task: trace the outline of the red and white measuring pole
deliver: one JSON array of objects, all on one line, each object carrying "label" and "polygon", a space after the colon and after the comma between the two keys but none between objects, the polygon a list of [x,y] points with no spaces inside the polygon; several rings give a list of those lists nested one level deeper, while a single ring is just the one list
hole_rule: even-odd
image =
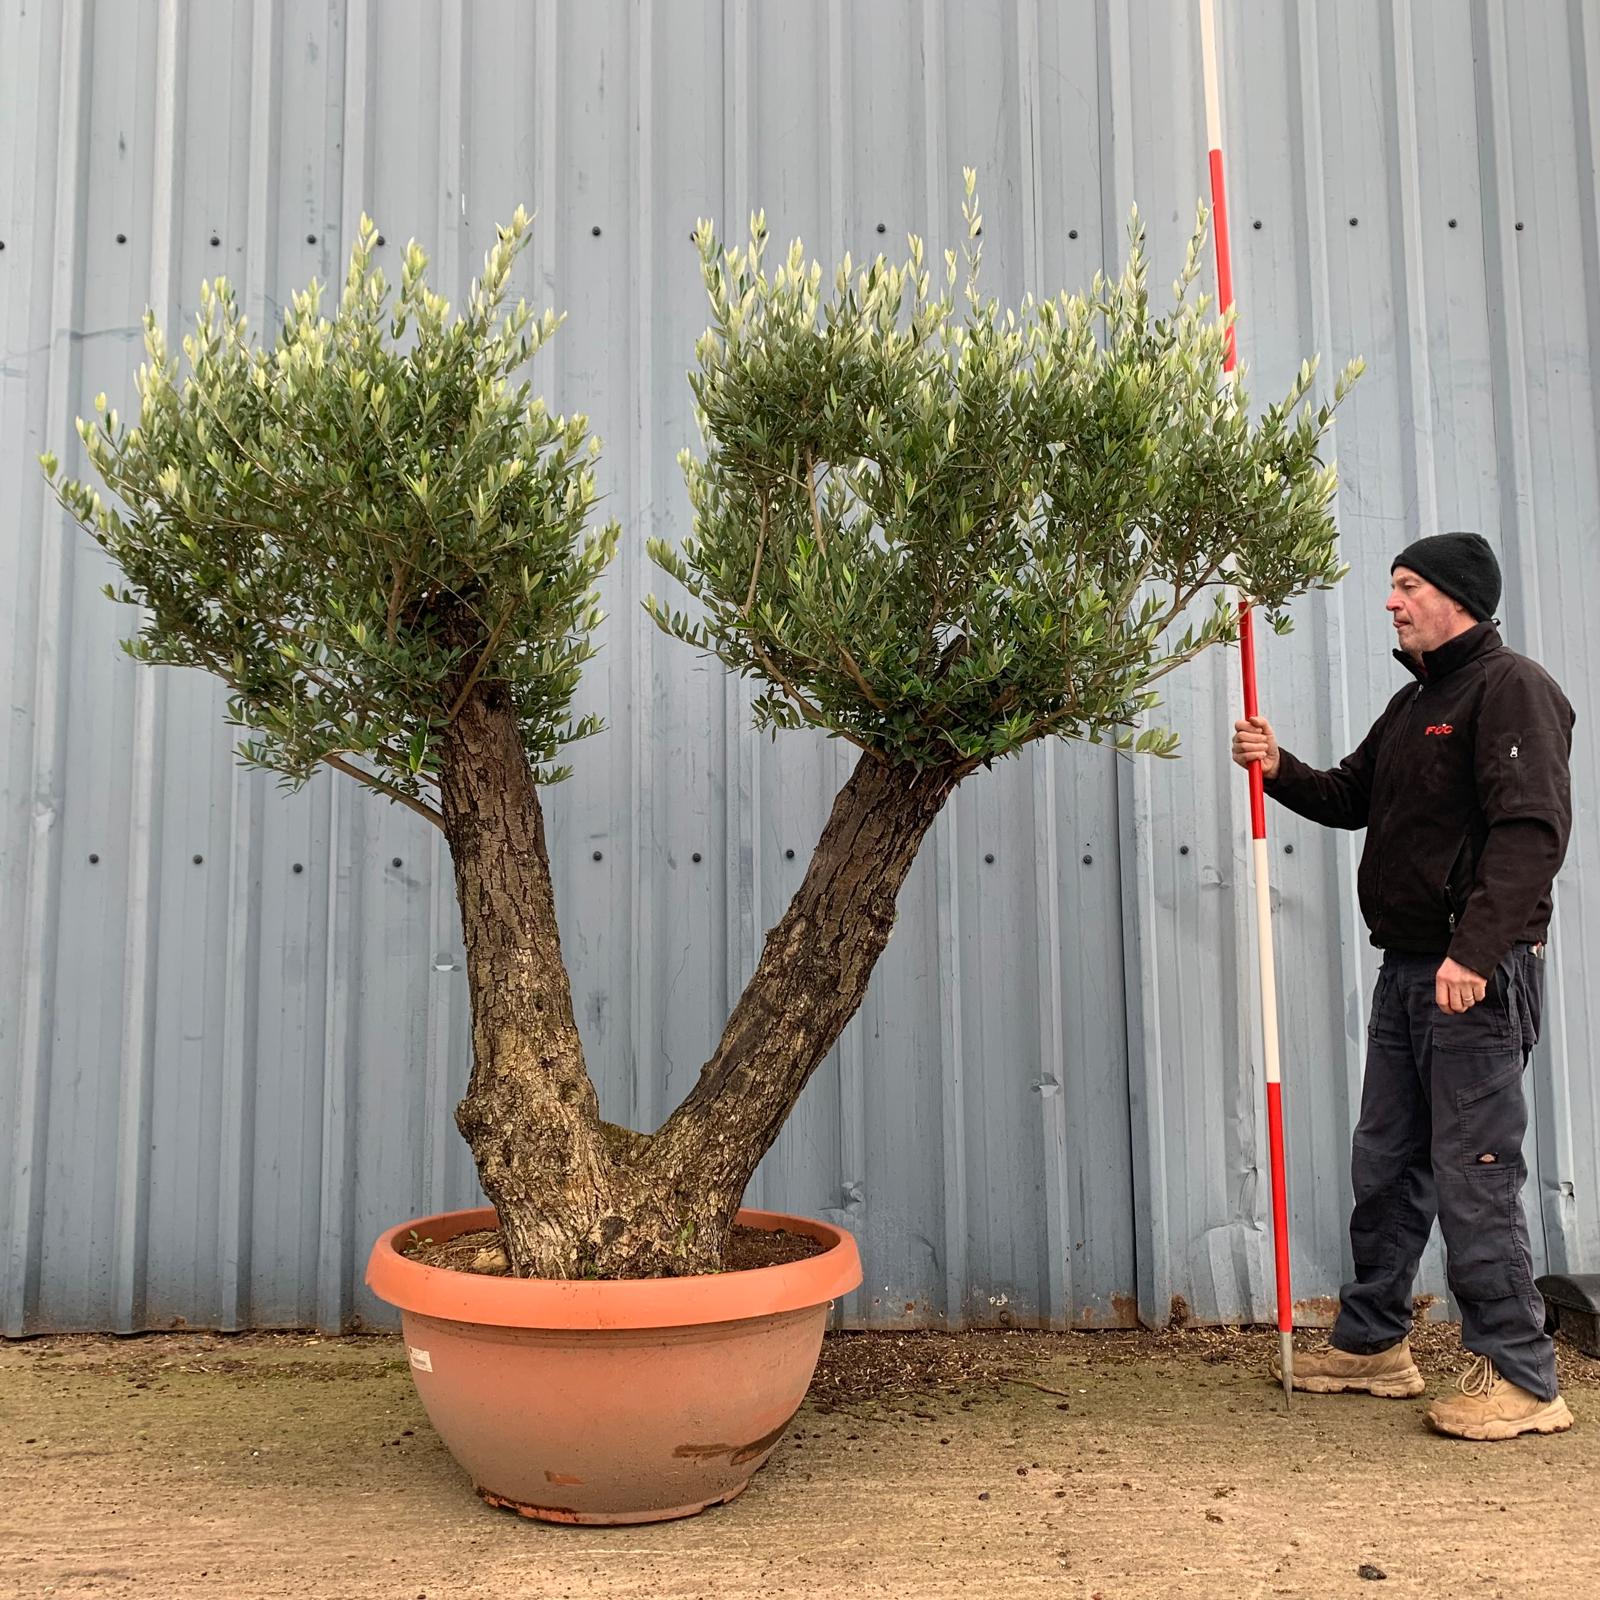
[{"label": "red and white measuring pole", "polygon": [[[1292,1393],[1293,1345],[1293,1306],[1290,1287],[1289,1236],[1281,1094],[1278,1015],[1270,903],[1270,886],[1263,776],[1259,761],[1249,767],[1257,939],[1263,1032],[1281,1371],[1286,1402]],[[1214,0],[1199,0],[1212,210],[1211,217],[1217,264],[1219,312],[1225,316],[1234,307],[1223,157]],[[1244,707],[1247,719],[1259,715],[1253,619],[1248,603],[1239,602],[1239,615]],[[1225,368],[1230,384],[1236,381],[1236,329],[1230,325],[1226,337]]]}]

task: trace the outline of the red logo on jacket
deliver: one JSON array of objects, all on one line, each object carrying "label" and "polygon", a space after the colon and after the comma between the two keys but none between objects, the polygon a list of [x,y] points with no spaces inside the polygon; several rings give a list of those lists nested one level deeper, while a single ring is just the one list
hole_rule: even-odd
[{"label": "red logo on jacket", "polygon": [[1425,730],[1425,736],[1449,736],[1454,732],[1453,725],[1445,723],[1436,725],[1430,725]]}]

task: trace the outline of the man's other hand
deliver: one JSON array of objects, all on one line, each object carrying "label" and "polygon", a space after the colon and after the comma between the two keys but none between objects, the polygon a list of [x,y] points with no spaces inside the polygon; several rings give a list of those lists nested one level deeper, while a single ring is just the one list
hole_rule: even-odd
[{"label": "man's other hand", "polygon": [[1441,1010],[1454,1014],[1463,1013],[1484,999],[1487,989],[1487,980],[1454,960],[1447,957],[1436,974],[1436,1001]]},{"label": "man's other hand", "polygon": [[1235,724],[1231,753],[1233,761],[1246,769],[1255,761],[1261,761],[1263,779],[1270,779],[1277,775],[1279,763],[1279,746],[1269,723],[1263,718],[1258,716]]}]

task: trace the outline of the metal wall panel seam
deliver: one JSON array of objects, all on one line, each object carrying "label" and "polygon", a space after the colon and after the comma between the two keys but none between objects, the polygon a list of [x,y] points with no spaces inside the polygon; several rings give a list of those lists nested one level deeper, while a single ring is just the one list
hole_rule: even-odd
[{"label": "metal wall panel seam", "polygon": [[[1031,794],[1035,819],[1034,886],[1037,931],[1035,955],[1039,993],[1037,1084],[1044,1193],[1041,1244],[1045,1255],[1043,1320],[1050,1327],[1067,1328],[1073,1320],[1070,1173],[1062,1077],[1067,1068],[1063,1039],[1059,840],[1057,830],[1057,742],[1053,737],[1030,751]],[[1016,65],[1018,84],[1020,173],[1018,182],[1025,289],[1039,296],[1047,296],[1040,219],[1042,200],[1039,161],[1040,119],[1040,32],[1037,0],[1017,0]]]},{"label": "metal wall panel seam", "polygon": [[[1539,17],[1497,41],[1499,57],[1479,66],[1498,116],[1489,124],[1495,136],[1490,154],[1496,175],[1495,207],[1500,214],[1493,250],[1485,234],[1485,266],[1496,260],[1509,269],[1503,286],[1508,312],[1506,383],[1512,421],[1511,446],[1518,453],[1516,483],[1525,493],[1526,521],[1507,522],[1501,529],[1506,540],[1507,599],[1521,591],[1521,616],[1507,619],[1509,642],[1544,663],[1547,659],[1538,565],[1541,514],[1535,487],[1538,480],[1527,380],[1527,345],[1522,316],[1525,285],[1537,296],[1540,287],[1538,261],[1524,277],[1515,240],[1501,237],[1509,225],[1522,232],[1525,214],[1516,191],[1516,133],[1513,124],[1513,48],[1519,52],[1524,73],[1531,65],[1547,19]],[[1555,1170],[1559,1148],[1571,1145],[1570,1082],[1564,1070],[1567,1064],[1561,929],[1561,892],[1557,889],[1550,936],[1554,959],[1546,962],[1546,999],[1542,1036],[1525,1072],[1532,1151],[1528,1174],[1538,1210],[1526,1206],[1536,1269],[1548,1264],[1553,1238],[1558,1259],[1568,1258],[1570,1217]],[[1538,238],[1540,188],[1536,184],[1527,197]],[[1493,78],[1496,67],[1501,69],[1497,95]],[[1495,405],[1498,444],[1501,412]],[[1515,620],[1524,623],[1526,634],[1516,631]]]},{"label": "metal wall panel seam", "polygon": [[[252,1277],[251,1262],[259,1012],[262,978],[260,934],[263,905],[261,800],[263,775],[232,762],[228,840],[227,953],[224,992],[217,1248],[220,1326],[231,1331],[250,1327],[252,1319]],[[273,334],[264,314],[268,179],[273,143],[277,0],[259,0],[251,19],[248,123],[249,165],[247,169],[245,282],[241,299],[248,309],[257,295],[263,314],[251,316],[257,337],[265,342]]]},{"label": "metal wall panel seam", "polygon": [[282,0],[254,0],[250,21],[250,163],[245,208],[245,281],[240,287],[240,299],[262,342],[278,333],[270,321],[269,281],[274,233],[272,208],[278,159],[277,122],[280,98],[278,56],[282,39]]},{"label": "metal wall panel seam", "polygon": [[[338,218],[339,236],[332,244],[336,287],[343,282],[346,253],[354,246],[361,217],[370,205],[372,109],[369,96],[375,75],[371,23],[371,0],[346,0],[343,72],[340,80],[342,137]],[[324,234],[319,243],[325,269],[330,257],[330,243]]]},{"label": "metal wall panel seam", "polygon": [[[133,769],[130,775],[126,844],[128,855],[127,897],[124,906],[123,1021],[121,1041],[111,1315],[117,1332],[133,1332],[144,1324],[151,1196],[149,1182],[154,1086],[155,987],[161,937],[153,886],[159,877],[160,835],[155,823],[162,803],[157,790],[157,739],[163,719],[167,672],[133,668]],[[177,203],[183,176],[177,136],[182,115],[177,88],[183,45],[179,37],[177,0],[160,0],[157,7],[154,135],[149,300],[169,326],[177,307],[173,281]],[[141,606],[137,624],[142,627],[148,614]],[[69,537],[85,536],[74,526]]]},{"label": "metal wall panel seam", "polygon": [[[465,216],[468,98],[465,80],[471,10],[460,0],[444,0],[439,26],[437,143],[440,153],[440,182],[435,213],[437,233],[434,243],[434,280],[452,302],[458,302],[463,251],[475,249],[479,242],[464,238]],[[490,242],[486,237],[481,243],[486,249]]]},{"label": "metal wall panel seam", "polygon": [[[1530,1118],[1536,1151],[1529,1172],[1537,1196],[1538,1214],[1532,1219],[1535,1261],[1550,1271],[1553,1257],[1565,1263],[1579,1253],[1576,1209],[1569,1197],[1573,1143],[1573,1104],[1568,1046],[1571,1024],[1566,1005],[1567,990],[1561,908],[1566,896],[1558,889],[1549,939],[1556,958],[1548,962],[1546,1022],[1527,1075],[1531,1090]],[[1541,520],[1535,487],[1541,480],[1533,459],[1533,428],[1530,421],[1521,436],[1526,443],[1529,514],[1526,536],[1519,540],[1517,564],[1524,591],[1529,597],[1530,653],[1543,662],[1554,643],[1546,629],[1540,555],[1543,545],[1555,546],[1557,519]],[[1534,60],[1532,44],[1545,42],[1549,18],[1541,15],[1537,27],[1517,30],[1515,39],[1522,52],[1523,74],[1538,103],[1544,104],[1544,59]],[[1521,273],[1514,236],[1508,258],[1516,266],[1520,305],[1522,283],[1528,283],[1538,297],[1536,324],[1548,329],[1552,321],[1564,322],[1566,313],[1565,283],[1553,318],[1547,314],[1538,264],[1544,247],[1533,243],[1534,262],[1525,279]],[[1528,197],[1535,239],[1543,239],[1550,209],[1537,182]],[[1528,406],[1529,371],[1525,341],[1515,375],[1523,408]],[[1523,227],[1514,193],[1507,215],[1516,218],[1513,235]],[[1511,43],[1508,37],[1506,96],[1509,127]],[[1515,190],[1514,148],[1508,145],[1508,165]],[[1559,29],[1548,43],[1552,51],[1561,46]],[[1562,611],[1559,587],[1553,610],[1558,617]],[[1569,871],[1578,858],[1569,850],[1567,865]],[[1559,224],[1550,230],[1559,245]],[[1552,362],[1549,378],[1559,382]]]},{"label": "metal wall panel seam", "polygon": [[[280,155],[276,126],[283,97],[278,81],[283,0],[265,0],[254,7],[250,16],[244,183],[244,237],[238,299],[263,343],[275,333],[269,309],[268,287],[273,231],[270,216]],[[255,1189],[258,1155],[276,1141],[277,1125],[269,1118],[267,1139],[258,1142],[259,1101],[252,1082],[249,1134],[237,1147],[240,1165],[235,1216],[224,1218],[220,1229],[219,1319],[232,1313],[241,1329],[256,1324],[258,1303],[275,1304],[271,1290],[257,1300],[254,1245],[256,1240]],[[252,1019],[250,1049],[258,1055],[261,1049],[261,1016],[266,984],[260,922],[272,910],[259,865],[254,883],[257,957],[248,975]],[[262,827],[271,804],[262,808]],[[227,1128],[228,1107],[224,1107],[223,1126]],[[265,837],[261,847],[261,861],[265,860]],[[269,1194],[269,1215],[276,1199]]]},{"label": "metal wall panel seam", "polygon": [[[1568,13],[1576,146],[1579,156],[1577,191],[1583,268],[1582,295],[1586,319],[1592,415],[1600,415],[1600,116],[1597,112],[1597,88],[1600,84],[1600,17],[1592,4],[1572,0]],[[1547,1261],[1551,1271],[1576,1271],[1592,1264],[1590,1244],[1594,1236],[1594,1179],[1579,1157],[1595,1160],[1594,1150],[1580,1151],[1573,1132],[1574,1084],[1568,1045],[1573,1033],[1586,1034],[1569,1012],[1564,994],[1560,1002],[1563,1026],[1548,1052],[1555,1101],[1568,1112],[1561,1126],[1536,1126],[1541,1149],[1552,1146],[1556,1156],[1547,1169],[1556,1178],[1544,1196]],[[1592,1029],[1600,1011],[1580,984],[1571,1003]],[[1573,919],[1557,907],[1554,934],[1560,940],[1564,925],[1576,933]],[[1573,945],[1575,964],[1581,970],[1587,942],[1580,933]],[[1587,1229],[1575,1201],[1580,1186],[1586,1189]],[[1590,434],[1600,470],[1600,432]],[[1584,1087],[1594,1101],[1593,1075]],[[1591,521],[1591,529],[1600,530],[1599,515]]]},{"label": "metal wall panel seam", "polygon": [[1385,64],[1391,93],[1386,107],[1395,147],[1395,184],[1387,186],[1393,229],[1399,245],[1398,278],[1404,300],[1398,316],[1407,338],[1396,343],[1396,354],[1404,373],[1402,391],[1408,414],[1409,432],[1403,446],[1411,480],[1413,526],[1422,532],[1440,531],[1437,480],[1433,446],[1432,387],[1427,339],[1427,310],[1422,262],[1420,161],[1415,98],[1415,74],[1411,0],[1400,0],[1381,10],[1387,21]]},{"label": "metal wall panel seam", "polygon": [[[955,796],[935,820],[933,832],[937,970],[940,1040],[940,1084],[944,1244],[942,1282],[945,1325],[954,1329],[965,1323],[969,1234],[964,1045],[962,1006],[963,979],[959,940],[959,879]],[[945,215],[945,194],[948,181],[943,98],[947,63],[942,0],[922,0],[921,53],[923,68],[924,211],[931,233],[934,220]]]},{"label": "metal wall panel seam", "polygon": [[1155,958],[1151,931],[1157,917],[1153,879],[1140,857],[1148,857],[1149,808],[1130,761],[1119,759],[1117,769],[1119,809],[1119,853],[1121,861],[1126,1022],[1129,1045],[1129,1090],[1134,1182],[1136,1295],[1140,1323],[1160,1327],[1169,1321],[1173,1282],[1172,1239],[1165,1131],[1164,1098],[1160,1071],[1161,1033],[1159,1010],[1147,973]]},{"label": "metal wall panel seam", "polygon": [[[1520,271],[1516,257],[1513,134],[1510,120],[1509,51],[1504,13],[1484,0],[1473,0],[1472,17],[1475,98],[1477,102],[1484,249],[1491,339],[1491,397],[1499,456],[1502,560],[1506,576],[1506,610],[1522,627],[1508,627],[1509,642],[1538,659],[1542,657],[1543,633],[1538,580]],[[1536,1150],[1542,1145],[1541,1133],[1553,1134],[1557,1143],[1568,1120],[1567,1085],[1546,1084],[1545,1062],[1554,1054],[1565,1064],[1563,985],[1559,945],[1549,965],[1544,1022],[1545,1048],[1537,1054],[1529,1077]],[[1573,1241],[1567,1237],[1567,1216],[1559,1195],[1541,1193],[1540,1221],[1547,1251],[1570,1259]]]},{"label": "metal wall panel seam", "polygon": [[[23,935],[28,840],[31,833],[32,797],[28,783],[33,731],[29,719],[38,665],[30,615],[38,608],[35,586],[40,540],[27,538],[29,512],[36,508],[41,527],[48,494],[42,479],[34,478],[30,489],[13,495],[0,522],[0,559],[9,587],[0,586],[5,647],[0,654],[0,694],[15,707],[0,754],[0,1148],[7,1163],[0,1175],[0,1330],[8,1313],[14,1197],[12,1175],[25,1146],[17,1099],[23,1089],[19,1025],[27,949]],[[0,145],[14,153],[11,166],[0,169],[0,221],[16,254],[11,274],[0,275],[0,448],[24,461],[45,441],[53,423],[41,414],[32,377],[49,346],[37,324],[49,298],[37,292],[41,262],[32,224],[51,179],[45,140],[57,121],[48,96],[60,73],[46,70],[46,39],[58,36],[59,20],[36,9],[30,14],[14,9],[0,14]],[[8,74],[26,62],[14,86]]]},{"label": "metal wall panel seam", "polygon": [[969,1222],[965,1089],[966,1081],[962,1005],[962,968],[959,938],[959,877],[954,819],[945,815],[934,825],[937,964],[939,992],[944,1249],[943,1282],[945,1324],[954,1330],[966,1322]]},{"label": "metal wall panel seam", "polygon": [[[221,1104],[219,1112],[218,1188],[210,1215],[216,1225],[216,1319],[223,1329],[245,1328],[250,1322],[250,1186],[253,1172],[254,1065],[254,1022],[259,995],[258,933],[261,922],[261,887],[258,788],[249,769],[230,759],[226,838],[217,839],[214,815],[206,818],[206,858],[227,860],[226,929],[222,973]],[[163,321],[173,326],[182,292],[162,283],[153,270],[149,302],[162,308]],[[157,149],[155,210],[162,211],[162,172],[166,165]],[[184,195],[181,165],[172,163],[170,195]],[[206,1202],[196,1190],[197,1234],[202,1236]],[[171,253],[181,254],[176,226],[171,228]],[[171,0],[162,0],[163,32]],[[150,672],[139,672],[139,678],[158,677]],[[157,122],[157,143],[163,127]]]},{"label": "metal wall panel seam", "polygon": [[[356,1042],[353,1036],[357,1015],[353,992],[360,955],[351,932],[359,926],[355,905],[364,871],[365,835],[357,826],[359,798],[352,780],[328,773],[329,815],[327,870],[326,966],[316,1305],[317,1326],[327,1332],[346,1327],[354,1296],[352,1223]],[[343,129],[339,182],[340,252],[352,245],[366,204],[370,172],[372,50],[370,30],[370,0],[348,0],[342,74],[338,77]],[[326,259],[329,244],[324,238],[321,248]]]},{"label": "metal wall panel seam", "polygon": [[[11,1180],[13,1195],[0,1334],[29,1332],[39,1293],[57,948],[61,894],[61,808],[67,708],[63,682],[71,647],[71,582],[75,544],[63,513],[47,509],[43,523],[36,628],[38,660],[31,717],[33,740],[23,914],[25,947],[19,1051],[19,1082]],[[79,324],[87,130],[91,107],[85,88],[92,59],[92,43],[85,25],[84,0],[67,0],[61,19],[57,83],[49,343],[45,408],[46,427],[53,431],[74,408],[78,369],[74,330]]]},{"label": "metal wall panel seam", "polygon": [[654,779],[654,653],[659,632],[643,611],[649,561],[642,542],[651,529],[655,435],[652,378],[652,339],[657,274],[650,269],[656,222],[655,10],[647,5],[638,12],[627,39],[634,71],[634,144],[629,174],[630,197],[628,243],[632,260],[633,312],[629,341],[632,438],[630,456],[633,524],[623,530],[631,549],[624,555],[631,690],[631,793],[628,884],[633,902],[626,912],[631,931],[630,1036],[633,1127],[651,1133],[658,1127],[657,1070],[655,872],[660,853],[656,832],[657,800]]},{"label": "metal wall panel seam", "polygon": [[[1600,10],[1582,0],[1572,0],[1569,11],[1570,48],[1569,55],[1573,78],[1576,147],[1581,155],[1577,187],[1583,254],[1583,299],[1587,322],[1590,380],[1595,389],[1594,411],[1600,415],[1600,105]],[[1600,469],[1600,431],[1591,436]]]},{"label": "metal wall panel seam", "polygon": [[[460,988],[456,981],[457,916],[453,862],[441,830],[428,828],[430,954],[426,993],[425,1054],[422,1066],[422,1142],[419,1204],[431,1214],[449,1207],[448,1179],[453,1145],[459,1138],[451,1111],[451,1055],[455,1042],[453,994]],[[465,81],[472,10],[458,0],[445,0],[440,23],[438,144],[442,155],[433,277],[436,289],[458,304],[462,282],[462,254],[476,243],[463,237],[466,228],[467,134],[470,100]]]},{"label": "metal wall panel seam", "polygon": [[354,780],[336,780],[329,785],[329,808],[321,1131],[316,1292],[316,1326],[325,1332],[344,1331],[353,1299],[352,1190],[354,1051],[353,965],[357,958],[350,930],[358,925],[353,900],[359,891],[360,855],[354,836],[355,807]]},{"label": "metal wall panel seam", "polygon": [[[882,1008],[882,965],[859,1010],[834,1045],[839,1080],[838,1129],[841,1188],[835,1203],[846,1213],[847,1224],[860,1235],[868,1229],[874,1191],[867,1174],[867,1098],[865,1044],[869,1015]],[[827,191],[829,198],[824,265],[840,262],[845,248],[846,187],[848,170],[846,156],[854,129],[852,114],[855,86],[845,45],[844,0],[828,0],[823,69],[827,129]],[[821,773],[831,777],[835,796],[849,779],[858,751],[843,740],[830,740],[820,753]],[[865,1282],[835,1302],[831,1325],[860,1325],[870,1300]],[[824,817],[831,799],[824,797]],[[873,1069],[881,1071],[881,1057]]]},{"label": "metal wall panel seam", "polygon": [[[1563,1025],[1550,1041],[1547,1057],[1552,1086],[1551,1102],[1562,1115],[1535,1121],[1540,1149],[1554,1152],[1545,1168],[1546,1188],[1543,1196],[1547,1260],[1551,1271],[1577,1271],[1592,1263],[1595,1182],[1583,1161],[1595,1161],[1594,1150],[1581,1150],[1574,1134],[1575,1086],[1569,1047],[1574,1035],[1582,1039],[1598,1017],[1589,992],[1577,984],[1570,1002],[1558,974],[1552,973],[1552,1000]],[[1583,271],[1582,287],[1592,399],[1591,416],[1600,415],[1600,215],[1600,120],[1596,107],[1596,88],[1600,83],[1600,16],[1593,5],[1573,0],[1568,15],[1576,148],[1579,160],[1577,190]],[[1586,943],[1569,910],[1562,910],[1579,885],[1569,857],[1570,888],[1564,884],[1553,927],[1553,941],[1565,946],[1564,931],[1579,934],[1572,944],[1574,968],[1582,970]],[[1576,1200],[1579,1191],[1586,1190],[1587,1227]],[[1590,433],[1598,468],[1600,464],[1600,433]],[[1584,1088],[1593,1101],[1594,1081],[1590,1074]],[[1590,530],[1600,529],[1600,515],[1591,518]]]},{"label": "metal wall panel seam", "polygon": [[[743,676],[724,670],[723,742],[725,913],[727,928],[726,992],[721,1015],[727,1017],[759,960],[763,932],[759,914],[762,837],[759,745],[750,728],[753,692]],[[754,40],[749,0],[723,0],[724,215],[718,226],[725,245],[743,241],[751,207],[752,153],[755,146]],[[747,1188],[746,1203],[756,1208],[766,1204],[766,1162],[761,1163]]]},{"label": "metal wall panel seam", "polygon": [[[1300,158],[1299,211],[1296,234],[1303,289],[1310,310],[1312,347],[1330,358],[1319,382],[1324,394],[1331,394],[1331,368],[1335,363],[1326,217],[1327,213],[1319,52],[1314,0],[1298,0],[1291,17],[1296,56],[1294,80],[1297,112],[1293,132]],[[1366,1007],[1361,957],[1364,938],[1356,887],[1359,852],[1356,835],[1339,833],[1333,843],[1340,892],[1333,914],[1327,918],[1329,938],[1337,934],[1341,992],[1342,1048],[1347,1107],[1359,1106],[1362,1090]],[[1352,722],[1345,584],[1339,585],[1310,612],[1329,667],[1329,725],[1338,751],[1315,753],[1314,762],[1342,754],[1358,742]],[[1307,1071],[1302,1078],[1308,1110],[1315,1083]],[[1338,463],[1338,428],[1335,424],[1330,465]],[[1350,1026],[1350,997],[1354,997],[1356,1027]],[[1309,1052],[1300,1057],[1309,1066]]]},{"label": "metal wall panel seam", "polygon": [[[1569,853],[1550,928],[1550,947],[1556,952],[1547,972],[1546,1015],[1556,1026],[1547,1026],[1531,1072],[1534,1148],[1538,1154],[1539,1206],[1549,1272],[1581,1270],[1586,1250],[1576,1197],[1584,1179],[1574,1136],[1574,1085],[1570,1045],[1575,1026],[1566,995],[1563,925],[1570,926],[1564,912],[1577,860]],[[1573,97],[1573,142],[1578,161],[1579,258],[1582,263],[1582,313],[1586,327],[1591,385],[1600,377],[1600,239],[1597,235],[1595,177],[1600,166],[1600,132],[1596,126],[1590,70],[1600,78],[1600,31],[1593,6],[1572,5],[1566,31]],[[1526,582],[1538,596],[1539,542],[1532,538],[1524,555]],[[1577,983],[1573,1005],[1584,1015],[1590,1003],[1586,988]],[[1582,944],[1573,944],[1573,968],[1582,969]],[[1537,193],[1534,197],[1534,227],[1541,222]],[[1573,824],[1584,826],[1580,801]],[[1600,409],[1600,389],[1595,389],[1593,414]],[[1600,462],[1600,436],[1590,435]],[[1542,610],[1535,614],[1542,644]],[[1584,182],[1585,157],[1590,170]],[[1587,738],[1580,725],[1577,739]]]},{"label": "metal wall panel seam", "polygon": [[250,1269],[256,1102],[257,1031],[260,984],[261,853],[260,788],[254,773],[236,765],[232,776],[228,839],[227,950],[223,1000],[220,1165],[217,1228],[220,1325],[230,1332],[250,1326],[251,1280]]},{"label": "metal wall panel seam", "polygon": [[1521,646],[1537,657],[1543,642],[1534,556],[1537,541],[1532,519],[1531,476],[1520,275],[1511,228],[1515,216],[1514,177],[1510,120],[1508,47],[1504,11],[1484,0],[1473,0],[1475,93],[1478,101],[1486,276],[1489,284],[1495,408],[1502,465],[1508,469],[1501,480],[1502,546],[1508,546],[1506,601],[1515,600]]},{"label": "metal wall panel seam", "polygon": [[[1159,1007],[1151,930],[1156,915],[1149,840],[1151,801],[1148,768],[1142,763],[1120,758],[1115,763],[1119,836],[1119,863],[1122,885],[1126,1024],[1129,1049],[1130,1126],[1134,1180],[1136,1294],[1140,1321],[1154,1327],[1169,1320],[1173,1278],[1167,1173]],[[1123,122],[1131,116],[1132,73],[1130,20],[1119,0],[1097,0],[1096,40],[1099,121],[1101,130],[1100,225],[1104,269],[1114,273],[1125,205],[1134,190],[1132,140]]]},{"label": "metal wall panel seam", "polygon": [[431,830],[429,912],[432,948],[426,1003],[426,1055],[423,1067],[423,1142],[420,1204],[430,1215],[450,1206],[449,1175],[454,1148],[460,1137],[452,1118],[452,1055],[457,1039],[453,996],[464,984],[464,968],[456,963],[456,904],[452,865],[446,841],[436,828]]},{"label": "metal wall panel seam", "polygon": [[[276,221],[273,203],[280,151],[282,0],[256,0],[251,15],[247,166],[245,209],[244,281],[239,287],[240,299],[261,341],[274,336],[269,283]],[[237,1163],[237,1177],[223,1169],[221,1245],[221,1315],[242,1329],[254,1322],[254,1188],[257,1140],[255,1085],[263,979],[260,938],[263,891],[261,854],[258,846],[252,889],[252,957],[243,977],[248,985],[249,1017],[239,1043],[249,1051],[249,1108],[246,1116],[244,1084],[240,1079],[238,1111],[224,1104],[223,1127],[228,1129],[230,1112],[237,1118],[230,1158]],[[263,785],[257,776],[250,804],[252,832],[257,830],[255,805]]]},{"label": "metal wall panel seam", "polygon": [[546,3],[535,10],[535,52],[534,73],[537,135],[535,153],[538,188],[536,200],[537,220],[532,247],[537,278],[537,294],[546,305],[555,292],[559,181],[561,153],[559,133],[558,6]]}]

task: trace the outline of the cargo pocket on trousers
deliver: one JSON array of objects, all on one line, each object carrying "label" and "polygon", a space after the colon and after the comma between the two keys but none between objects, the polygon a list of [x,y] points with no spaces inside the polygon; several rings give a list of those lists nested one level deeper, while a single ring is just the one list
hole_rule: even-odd
[{"label": "cargo pocket on trousers", "polygon": [[1485,1178],[1507,1169],[1520,1170],[1523,1141],[1527,1123],[1527,1107],[1523,1087],[1523,1062],[1502,1063],[1478,1082],[1459,1086],[1454,1094],[1461,1162],[1467,1174]]},{"label": "cargo pocket on trousers", "polygon": [[1455,1090],[1454,1101],[1459,1166],[1454,1177],[1439,1176],[1439,1201],[1447,1248],[1447,1276],[1451,1289],[1461,1301],[1482,1302],[1514,1295],[1525,1272],[1519,1270],[1518,1220],[1519,1196],[1525,1173],[1521,1150],[1527,1117],[1520,1063],[1507,1066],[1504,1057],[1476,1060],[1466,1056],[1452,1063],[1460,1071],[1478,1065],[1485,1075]]}]

